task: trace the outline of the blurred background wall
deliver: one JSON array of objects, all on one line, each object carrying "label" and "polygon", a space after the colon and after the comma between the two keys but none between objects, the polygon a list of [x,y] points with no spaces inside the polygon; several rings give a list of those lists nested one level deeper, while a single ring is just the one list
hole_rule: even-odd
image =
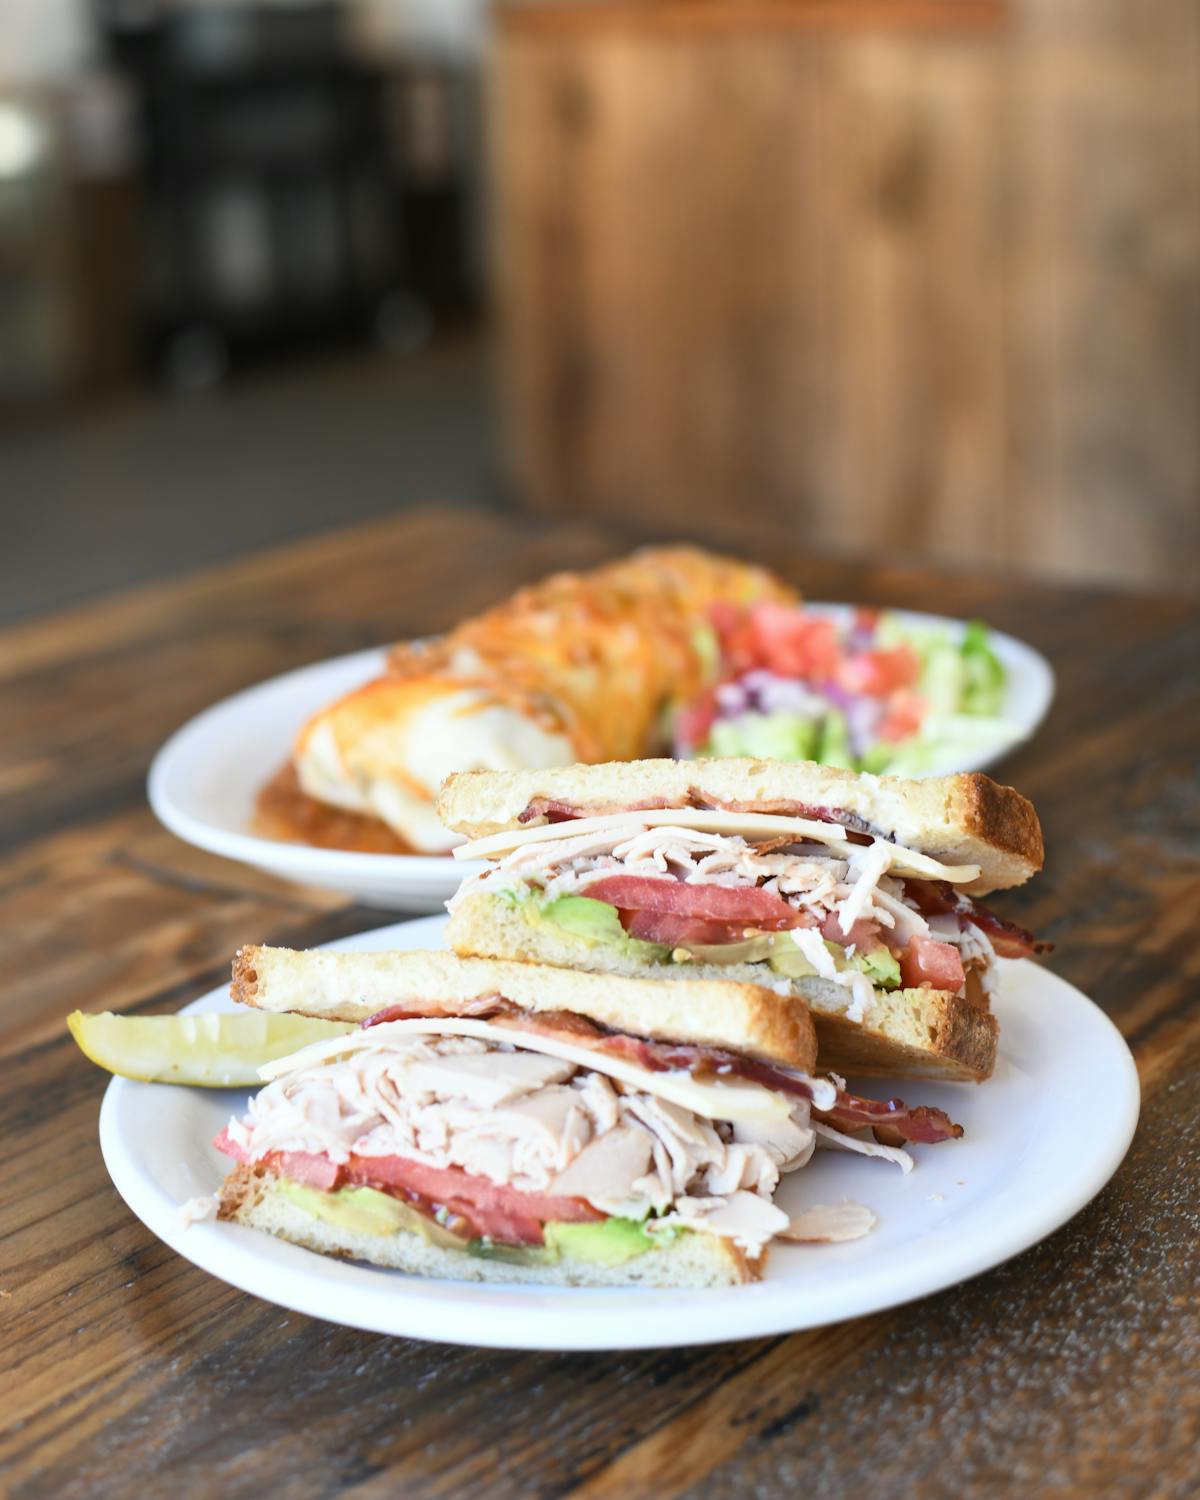
[{"label": "blurred background wall", "polygon": [[[1200,571],[1200,8],[1189,0],[801,0],[307,0],[7,0],[0,35],[0,502],[12,523],[4,582],[11,613],[416,500],[520,503],[547,511],[644,517],[664,528],[768,526],[819,547],[877,551],[1194,591]],[[58,573],[28,587],[57,537]],[[72,573],[62,534],[91,538]]]},{"label": "blurred background wall", "polygon": [[508,14],[497,44],[494,157],[509,461],[523,491],[544,508],[737,518],[752,511],[823,546],[894,549],[1147,582],[1193,580],[1200,557],[1200,10],[1192,0],[1013,0],[1006,4],[737,4],[535,6]]}]

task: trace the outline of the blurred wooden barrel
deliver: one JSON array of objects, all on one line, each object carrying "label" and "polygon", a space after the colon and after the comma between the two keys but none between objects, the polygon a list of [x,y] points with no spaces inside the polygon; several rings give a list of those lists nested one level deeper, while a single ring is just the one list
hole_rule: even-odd
[{"label": "blurred wooden barrel", "polygon": [[673,0],[601,4],[502,6],[491,64],[491,145],[503,422],[508,470],[520,496],[543,510],[644,516],[681,529],[694,517],[735,528],[747,514],[816,545],[1009,563],[1074,575],[1189,584],[1200,576],[1200,361],[1196,270],[1200,260],[1200,37],[1186,0],[1156,0],[1133,16],[1114,3],[877,3],[873,0]]}]

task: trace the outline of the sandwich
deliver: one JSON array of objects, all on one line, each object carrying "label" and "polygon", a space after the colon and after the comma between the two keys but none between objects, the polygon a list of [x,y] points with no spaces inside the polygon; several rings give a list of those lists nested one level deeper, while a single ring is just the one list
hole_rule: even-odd
[{"label": "sandwich", "polygon": [[762,600],[793,603],[796,593],[762,569],[688,547],[649,549],[587,573],[555,574],[432,641],[397,644],[389,654],[386,673],[321,710],[299,731],[290,765],[262,792],[259,825],[269,834],[375,851],[446,852],[455,841],[436,816],[435,799],[442,778],[451,770],[533,768],[634,758],[668,750],[674,708],[699,695],[716,677],[720,643],[709,617],[714,603],[739,606]]},{"label": "sandwich", "polygon": [[674,979],[718,978],[763,984],[805,999],[814,1016],[822,1067],[844,1072],[982,1081],[993,1072],[998,1029],[991,1007],[997,981],[997,957],[1021,957],[1046,947],[975,899],[981,894],[1022,883],[1042,866],[1043,846],[1037,815],[1025,798],[979,774],[910,781],[816,765],[732,759],[690,762],[654,761],[448,778],[438,802],[446,826],[468,838],[455,855],[489,863],[452,898],[448,941],[457,953],[576,967],[606,974]]},{"label": "sandwich", "polygon": [[912,1166],[907,1143],[949,1140],[962,1132],[942,1111],[851,1095],[840,1079],[815,1076],[816,1042],[809,1010],[801,997],[738,981],[696,980],[676,985],[429,952],[347,953],[241,949],[234,964],[233,995],[243,1005],[352,1023],[354,1028],[260,1069],[265,1086],[213,1143],[236,1163],[219,1193],[219,1217],[322,1252],[421,1274],[467,1279],[603,1285],[720,1286],[758,1279],[772,1242],[851,1239],[870,1230],[874,1216],[859,1204],[813,1205],[791,1214],[775,1201],[781,1178],[804,1167],[819,1145]]}]

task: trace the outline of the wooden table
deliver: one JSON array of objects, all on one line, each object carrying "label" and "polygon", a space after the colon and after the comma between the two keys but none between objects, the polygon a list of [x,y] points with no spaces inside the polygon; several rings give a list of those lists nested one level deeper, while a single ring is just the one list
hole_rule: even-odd
[{"label": "wooden table", "polygon": [[71,1008],[169,1012],[220,981],[239,942],[316,943],[382,920],[330,894],[285,886],[184,847],[155,825],[142,791],[149,756],[170,730],[213,699],[282,669],[389,638],[436,630],[557,565],[589,565],[644,538],[627,529],[430,510],[305,543],[31,624],[0,637],[4,999],[0,1029],[7,1064],[0,1256],[0,1487],[15,1500],[123,1495],[312,1496],[946,1495],[1171,1496],[1195,1492],[1200,1383],[1195,1167],[1200,1143],[1200,932],[1200,725],[1197,708],[1200,612],[1180,601],[819,561],[764,537],[743,547],[794,577],[810,595],[977,613],[1041,646],[1059,669],[1059,694],[1045,730],[1005,770],[1041,809],[1049,852],[1046,874],[1004,903],[1006,912],[1057,942],[1050,966],[1093,996],[1118,1021],[1138,1059],[1146,1101],[1131,1156],[1099,1198],[1050,1240],[990,1274],[912,1306],[805,1334],[684,1351],[549,1356],[438,1347],[333,1327],[242,1295],[189,1265],[147,1233],[115,1194],[99,1157],[95,1119],[106,1079],[79,1055],[62,1024]]}]

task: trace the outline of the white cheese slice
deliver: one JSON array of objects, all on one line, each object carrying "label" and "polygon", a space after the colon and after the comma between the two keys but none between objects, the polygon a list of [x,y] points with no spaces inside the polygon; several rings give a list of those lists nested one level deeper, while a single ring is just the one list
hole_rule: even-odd
[{"label": "white cheese slice", "polygon": [[[705,1118],[730,1121],[768,1121],[787,1117],[791,1107],[787,1097],[752,1082],[697,1080],[684,1071],[660,1072],[552,1037],[525,1032],[466,1017],[436,1017],[387,1022],[315,1044],[289,1057],[270,1062],[259,1069],[259,1077],[265,1082],[366,1047],[385,1045],[388,1041],[428,1035],[463,1036],[502,1043],[563,1060],[623,1082],[638,1091],[657,1096]],[[819,1098],[829,1087],[824,1080],[812,1080],[822,1107],[829,1107],[830,1101]]]},{"label": "white cheese slice", "polygon": [[[499,859],[518,848],[590,835],[610,835],[614,845],[644,829],[671,825],[703,832],[742,837],[750,841],[789,836],[844,848],[848,832],[842,825],[782,815],[684,808],[664,808],[608,814],[525,828],[509,829],[459,846],[452,851],[456,859]],[[954,883],[966,883],[977,879],[981,871],[978,865],[947,865],[934,858],[878,838],[874,844],[890,851],[890,871],[898,875],[912,875]]]},{"label": "white cheese slice", "polygon": [[530,827],[505,830],[457,847],[453,856],[466,859],[493,858],[504,855],[521,846],[611,831],[614,842],[623,841],[640,830],[660,826],[679,826],[697,831],[762,839],[789,835],[837,846],[846,843],[846,829],[840,825],[788,816],[686,808],[663,808],[607,814]]},{"label": "white cheese slice", "polygon": [[930,856],[899,846],[887,845],[895,850],[892,856],[889,873],[896,875],[924,877],[956,884],[972,882],[979,877],[981,870],[977,864],[947,865]]}]

